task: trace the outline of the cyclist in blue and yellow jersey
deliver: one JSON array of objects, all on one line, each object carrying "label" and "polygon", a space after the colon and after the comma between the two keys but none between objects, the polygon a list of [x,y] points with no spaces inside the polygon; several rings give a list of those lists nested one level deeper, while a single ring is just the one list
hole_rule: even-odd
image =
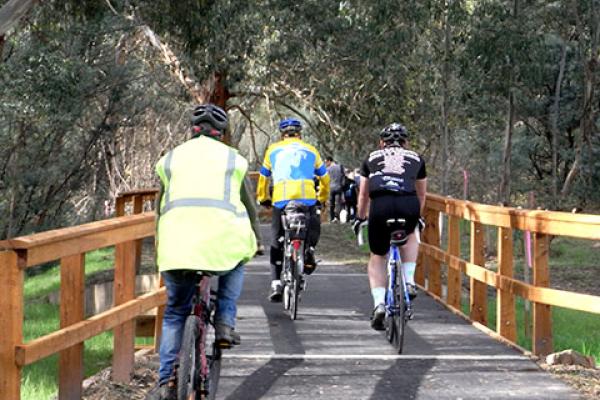
[{"label": "cyclist in blue and yellow jersey", "polygon": [[[272,302],[280,302],[282,298],[282,286],[280,278],[282,267],[284,230],[281,221],[282,210],[290,200],[299,201],[309,206],[310,214],[308,229],[304,271],[307,275],[315,271],[316,265],[314,250],[320,235],[320,218],[319,214],[320,206],[327,201],[329,193],[329,176],[325,165],[317,149],[301,140],[302,125],[300,121],[292,118],[282,120],[279,124],[279,129],[282,135],[282,140],[273,144],[268,147],[260,172],[257,189],[257,200],[263,206],[269,208],[273,205],[272,222],[271,227],[272,239],[270,251],[271,275],[272,280],[269,298]],[[272,198],[269,192],[269,178],[273,179],[273,189]],[[318,193],[315,187],[315,176],[319,183]]]}]

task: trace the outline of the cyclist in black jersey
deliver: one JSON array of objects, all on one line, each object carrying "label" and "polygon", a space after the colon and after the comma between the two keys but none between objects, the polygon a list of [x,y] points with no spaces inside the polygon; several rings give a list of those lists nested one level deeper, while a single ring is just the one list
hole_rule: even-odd
[{"label": "cyclist in black jersey", "polygon": [[386,256],[389,249],[390,228],[386,224],[387,220],[393,218],[406,218],[405,228],[409,236],[408,242],[400,249],[403,268],[406,273],[409,294],[413,299],[416,295],[414,276],[419,242],[417,225],[424,206],[427,180],[425,163],[419,154],[407,148],[408,133],[405,127],[398,123],[392,123],[380,132],[379,150],[372,151],[363,163],[360,171],[361,177],[358,204],[358,219],[353,226],[358,227],[361,220],[365,220],[368,215],[370,256],[368,267],[369,280],[374,303],[374,310],[370,325],[377,330],[382,330],[385,314],[386,268]]}]

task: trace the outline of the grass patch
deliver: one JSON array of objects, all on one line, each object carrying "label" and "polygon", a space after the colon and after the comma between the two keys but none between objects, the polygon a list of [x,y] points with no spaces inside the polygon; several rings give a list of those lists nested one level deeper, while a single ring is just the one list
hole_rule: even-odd
[{"label": "grass patch", "polygon": [[[23,333],[26,342],[50,333],[59,329],[59,306],[39,300],[45,296],[60,289],[60,273],[59,264],[42,273],[25,279],[24,288],[25,303]],[[22,374],[21,398],[27,400],[49,399],[56,395],[58,388],[58,355],[55,354],[25,367]],[[105,332],[86,341],[84,345],[85,376],[90,376],[110,365],[112,357],[113,341],[112,332]],[[114,248],[110,247],[87,253],[85,267],[86,275],[99,271],[113,268]]]},{"label": "grass patch", "polygon": [[[585,355],[593,356],[598,364],[600,361],[600,315],[557,307],[552,307],[553,346],[555,352],[570,349],[577,351]],[[516,301],[517,339],[517,344],[525,349],[532,350],[532,339],[526,335],[525,328],[525,301],[517,296]],[[488,327],[495,331],[497,318],[496,307],[496,298],[488,300]],[[464,314],[469,315],[468,298],[463,299],[460,306]],[[531,311],[529,317],[529,322],[531,327]]]},{"label": "grass patch", "polygon": [[[26,301],[45,296],[60,289],[60,266],[57,264],[44,272],[33,276],[26,277],[24,284],[24,295]],[[85,267],[86,275],[92,274],[96,272],[113,268],[114,264],[114,247],[108,247],[85,254]]]}]

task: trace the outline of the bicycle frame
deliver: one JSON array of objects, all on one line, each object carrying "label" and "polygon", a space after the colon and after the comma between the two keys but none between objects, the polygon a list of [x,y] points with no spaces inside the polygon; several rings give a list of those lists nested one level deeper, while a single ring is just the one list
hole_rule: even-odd
[{"label": "bicycle frame", "polygon": [[402,266],[400,252],[398,246],[391,244],[388,257],[387,268],[388,284],[386,292],[386,316],[397,312],[397,305],[395,304],[394,293],[394,287],[397,281],[396,274],[398,273],[397,266],[399,266],[402,277],[401,282],[403,286],[403,293],[406,306],[407,315],[410,316],[412,313],[412,307],[407,288],[405,271]]}]

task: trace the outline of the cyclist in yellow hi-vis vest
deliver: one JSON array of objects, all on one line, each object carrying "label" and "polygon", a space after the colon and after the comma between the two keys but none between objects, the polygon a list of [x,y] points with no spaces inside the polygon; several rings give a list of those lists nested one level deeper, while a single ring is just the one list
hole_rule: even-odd
[{"label": "cyclist in yellow hi-vis vest", "polygon": [[[271,291],[268,299],[274,302],[280,302],[282,298],[282,286],[280,278],[282,267],[284,230],[281,221],[281,214],[283,209],[289,201],[296,200],[309,206],[310,211],[305,258],[304,273],[309,274],[315,271],[316,265],[314,253],[320,234],[320,218],[317,211],[328,199],[329,191],[329,176],[325,165],[318,151],[311,145],[302,141],[301,136],[302,125],[300,121],[292,118],[281,120],[279,127],[283,140],[268,146],[260,172],[257,188],[257,200],[262,206],[269,207],[273,206],[272,221],[271,227],[272,239],[270,251],[271,277]],[[273,190],[272,199],[269,192],[269,178],[273,179]],[[319,191],[315,190],[315,177],[319,182]]]},{"label": "cyclist in yellow hi-vis vest", "polygon": [[160,203],[157,207],[157,263],[167,289],[167,301],[163,321],[160,351],[159,386],[154,392],[154,398],[163,399],[176,398],[176,384],[173,369],[180,349],[185,320],[191,311],[191,303],[198,277],[197,271],[210,271],[219,277],[215,318],[215,341],[228,344],[240,344],[240,336],[234,331],[237,308],[236,304],[241,292],[243,281],[243,264],[253,257],[257,248],[256,238],[251,225],[250,215],[255,214],[253,199],[248,195],[244,183],[248,163],[237,151],[221,142],[228,120],[226,112],[213,104],[196,106],[191,117],[192,138],[169,152],[157,162],[156,170],[161,182]]}]

